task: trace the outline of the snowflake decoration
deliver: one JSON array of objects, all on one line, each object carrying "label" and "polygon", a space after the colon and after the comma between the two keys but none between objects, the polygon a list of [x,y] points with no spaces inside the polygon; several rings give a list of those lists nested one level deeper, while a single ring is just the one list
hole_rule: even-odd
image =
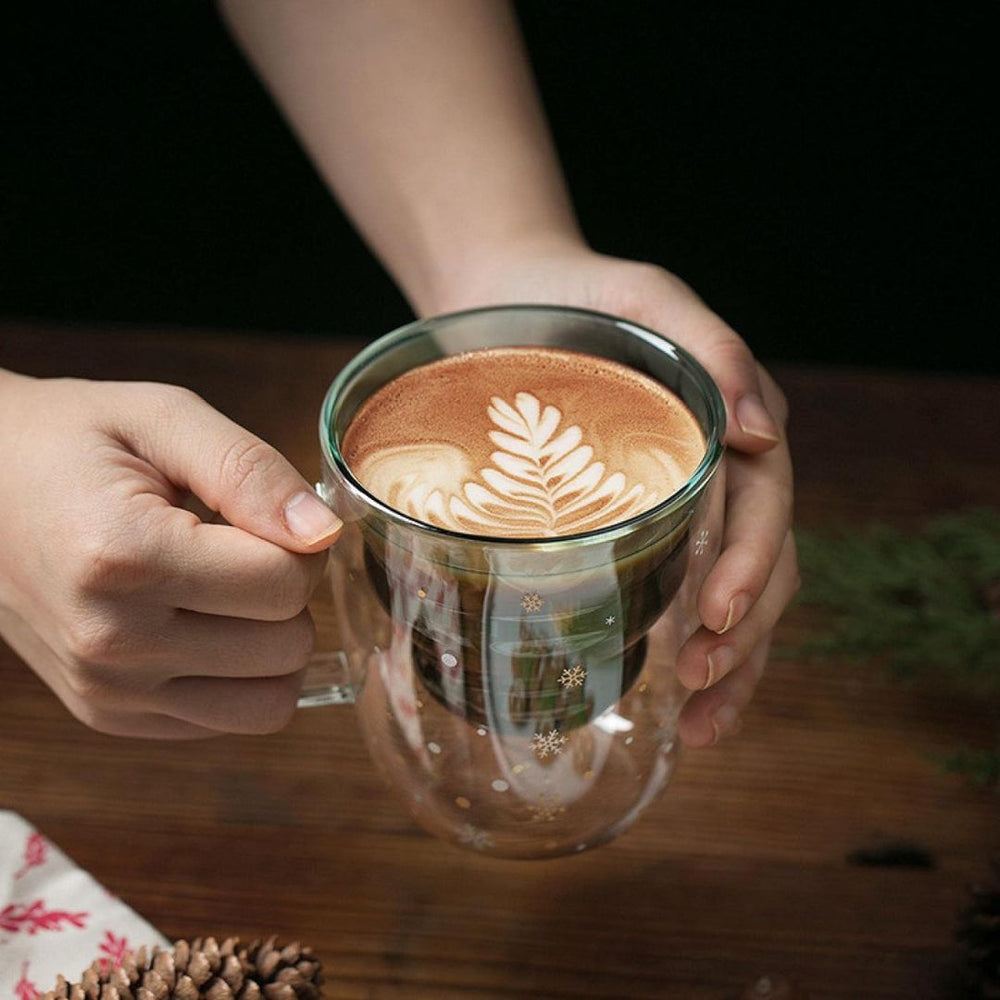
[{"label": "snowflake decoration", "polygon": [[569,688],[582,687],[587,676],[587,671],[582,665],[578,664],[571,667],[568,667],[563,670],[558,679],[558,683],[564,688]]},{"label": "snowflake decoration", "polygon": [[535,732],[530,747],[540,760],[550,755],[557,755],[561,753],[568,740],[568,738],[556,729],[552,729],[546,734]]},{"label": "snowflake decoration", "polygon": [[705,529],[700,530],[695,538],[694,545],[694,551],[696,555],[701,555],[708,549],[709,535],[709,531]]},{"label": "snowflake decoration", "polygon": [[492,837],[488,832],[474,826],[471,824],[467,823],[458,831],[458,841],[459,843],[481,851],[491,849],[494,845],[494,841]]},{"label": "snowflake decoration", "polygon": [[616,622],[616,616],[610,615],[604,620],[605,626],[613,626]]},{"label": "snowflake decoration", "polygon": [[662,722],[656,726],[653,732],[652,737],[655,742],[660,745],[661,752],[668,753],[673,749],[673,741],[676,734],[676,725]]},{"label": "snowflake decoration", "polygon": [[521,606],[523,610],[529,613],[535,613],[541,610],[543,603],[541,596],[536,592],[530,592],[524,594],[521,600]]},{"label": "snowflake decoration", "polygon": [[543,793],[537,801],[528,805],[531,812],[533,822],[554,822],[560,814],[566,811],[566,807],[554,793]]}]

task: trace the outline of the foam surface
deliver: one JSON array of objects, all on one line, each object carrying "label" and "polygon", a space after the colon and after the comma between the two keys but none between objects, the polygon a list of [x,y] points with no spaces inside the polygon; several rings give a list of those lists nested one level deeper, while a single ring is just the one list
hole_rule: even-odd
[{"label": "foam surface", "polygon": [[517,347],[475,351],[443,359],[407,372],[380,389],[360,407],[343,438],[342,454],[356,478],[381,501],[419,521],[458,532],[503,537],[541,538],[580,533],[628,519],[668,498],[685,483],[704,455],[705,441],[693,415],[673,393],[650,378],[608,359],[563,350]]}]

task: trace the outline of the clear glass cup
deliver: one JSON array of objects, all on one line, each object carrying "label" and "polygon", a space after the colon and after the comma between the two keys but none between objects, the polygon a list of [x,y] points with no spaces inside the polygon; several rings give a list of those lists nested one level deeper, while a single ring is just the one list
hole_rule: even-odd
[{"label": "clear glass cup", "polygon": [[[345,523],[341,537],[329,552],[329,580],[341,651],[316,656],[300,704],[354,703],[369,752],[416,820],[428,831],[456,844],[496,856],[534,858],[573,853],[601,844],[623,832],[665,787],[677,757],[676,720],[686,698],[673,669],[679,648],[698,626],[696,594],[719,552],[723,515],[722,459],[725,413],[720,393],[701,365],[677,345],[630,322],[590,311],[548,306],[499,306],[446,315],[412,323],[374,342],[346,366],[328,390],[319,419],[324,472],[319,492]],[[378,501],[354,478],[339,449],[344,433],[360,403],[397,375],[440,358],[471,350],[504,346],[545,346],[586,352],[630,366],[669,387],[691,409],[706,439],[705,456],[683,487],[659,505],[627,521],[577,535],[534,540],[471,536],[418,522]]]}]

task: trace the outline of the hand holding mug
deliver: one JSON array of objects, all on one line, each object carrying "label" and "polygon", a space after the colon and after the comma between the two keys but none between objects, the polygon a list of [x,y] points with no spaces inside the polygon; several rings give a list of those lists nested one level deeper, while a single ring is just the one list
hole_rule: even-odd
[{"label": "hand holding mug", "polygon": [[[313,626],[305,605],[324,569],[326,548],[335,538],[340,524],[296,471],[277,452],[184,389],[165,385],[32,379],[0,371],[0,508],[0,633],[82,722],[102,732],[135,737],[188,738],[225,732],[266,733],[283,727],[295,708],[304,665],[313,645]],[[230,524],[207,523],[184,506],[191,492]]]},{"label": "hand holding mug", "polygon": [[680,726],[681,741],[690,746],[708,746],[738,728],[740,712],[746,707],[764,670],[772,630],[798,587],[799,580],[791,522],[793,490],[791,460],[785,430],[787,407],[783,392],[759,364],[742,338],[683,281],[660,266],[596,253],[576,238],[506,240],[483,258],[472,258],[453,275],[430,306],[435,313],[481,305],[530,301],[591,309],[619,316],[661,333],[696,356],[719,387],[727,410],[726,435],[727,498],[723,552],[704,584],[698,605],[704,625],[683,650],[678,665],[680,681],[694,693],[685,705]]}]

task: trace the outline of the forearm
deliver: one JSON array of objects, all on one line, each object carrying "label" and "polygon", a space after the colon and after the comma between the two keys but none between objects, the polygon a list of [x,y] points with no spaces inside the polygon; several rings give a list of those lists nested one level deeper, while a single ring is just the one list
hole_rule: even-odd
[{"label": "forearm", "polygon": [[2,395],[5,390],[12,388],[17,384],[26,381],[27,377],[10,370],[0,367],[0,401],[2,401]]},{"label": "forearm", "polygon": [[281,0],[219,0],[240,43],[331,189],[419,314],[437,311],[454,298],[453,289],[511,245],[545,247],[581,241],[512,12],[501,0]]}]

